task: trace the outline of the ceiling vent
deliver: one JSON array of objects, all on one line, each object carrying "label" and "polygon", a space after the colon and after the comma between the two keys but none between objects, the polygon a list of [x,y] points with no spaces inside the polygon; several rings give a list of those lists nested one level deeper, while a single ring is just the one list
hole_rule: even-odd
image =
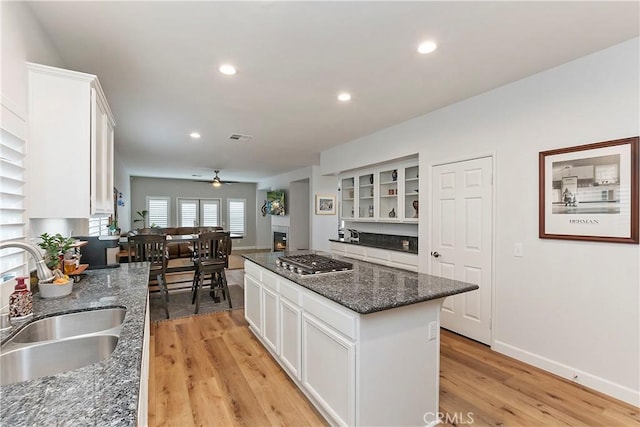
[{"label": "ceiling vent", "polygon": [[240,141],[245,142],[250,140],[254,137],[250,135],[236,134],[231,134],[229,137],[230,140],[236,141]]}]

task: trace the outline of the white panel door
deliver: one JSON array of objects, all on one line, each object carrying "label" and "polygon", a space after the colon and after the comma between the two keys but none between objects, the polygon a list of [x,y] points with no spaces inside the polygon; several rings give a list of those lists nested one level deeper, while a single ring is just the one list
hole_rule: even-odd
[{"label": "white panel door", "polygon": [[440,326],[489,345],[491,338],[492,264],[492,157],[471,160],[436,166],[432,170],[432,191],[431,216],[433,220],[431,243],[431,274],[478,285],[481,289],[445,298],[443,305]]}]

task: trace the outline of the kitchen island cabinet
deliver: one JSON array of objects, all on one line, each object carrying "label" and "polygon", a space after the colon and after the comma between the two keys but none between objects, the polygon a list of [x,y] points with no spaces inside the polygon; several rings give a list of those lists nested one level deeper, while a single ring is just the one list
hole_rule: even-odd
[{"label": "kitchen island cabinet", "polygon": [[[438,412],[439,368],[439,318],[442,301],[447,296],[478,289],[475,285],[350,259],[338,258],[354,263],[351,271],[302,276],[276,266],[277,253],[245,254],[245,314],[251,330],[321,413],[334,425],[422,425],[430,423],[429,414]],[[275,313],[273,307],[280,307]]]},{"label": "kitchen island cabinet", "polygon": [[[119,268],[88,271],[86,278],[74,284],[71,295],[57,299],[42,299],[37,292],[33,297],[34,320],[59,314],[77,311],[88,311],[109,307],[126,307],[126,313],[116,348],[107,359],[67,372],[2,386],[0,392],[2,397],[0,424],[13,427],[66,425],[81,426],[131,426],[147,424],[147,393],[149,336],[148,281],[149,267],[147,263],[122,264]],[[10,331],[3,332],[1,337],[3,343],[22,328],[14,326]]]}]

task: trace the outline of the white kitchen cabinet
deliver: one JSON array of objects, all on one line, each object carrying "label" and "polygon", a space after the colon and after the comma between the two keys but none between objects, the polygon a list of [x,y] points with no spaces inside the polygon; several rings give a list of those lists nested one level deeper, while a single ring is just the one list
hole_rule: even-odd
[{"label": "white kitchen cabinet", "polygon": [[375,168],[363,169],[340,178],[341,200],[340,218],[345,221],[362,222],[418,223],[416,208],[418,199],[419,179],[417,160],[412,160],[407,162],[393,163]]},{"label": "white kitchen cabinet", "polygon": [[356,196],[355,181],[355,177],[352,176],[349,176],[341,178],[341,207],[340,214],[341,218],[347,219],[347,218],[351,219],[355,218],[355,205]]},{"label": "white kitchen cabinet", "polygon": [[262,336],[265,342],[276,355],[280,355],[279,335],[280,331],[279,314],[279,298],[277,293],[263,285],[262,290]]},{"label": "white kitchen cabinet", "polygon": [[[423,425],[425,413],[438,411],[438,385],[439,335],[429,338],[429,325],[434,323],[438,330],[442,298],[365,315],[353,311],[266,269],[250,261],[245,261],[245,315],[251,330],[330,424],[335,425],[363,425],[370,426],[405,425]],[[256,305],[270,311],[270,303],[264,303],[261,298],[273,299],[275,294],[279,310],[279,316],[263,315],[265,321],[261,328],[255,326]],[[276,352],[270,343],[268,321],[279,325],[280,353]],[[273,277],[277,277],[277,285],[269,284]]]},{"label": "white kitchen cabinet", "polygon": [[104,215],[113,213],[113,182],[114,132],[115,122],[99,82],[96,76],[32,63],[28,63],[29,157],[29,196],[30,200],[29,213],[31,218],[88,218],[94,215]]},{"label": "white kitchen cabinet", "polygon": [[279,299],[280,315],[280,326],[281,346],[280,359],[285,367],[296,379],[300,380],[301,376],[300,368],[301,364],[301,313],[301,309],[296,305],[282,297]]},{"label": "white kitchen cabinet", "polygon": [[143,347],[140,377],[140,389],[138,399],[138,403],[137,426],[148,426],[148,401],[149,389],[148,385],[149,381],[150,347],[150,312],[149,297],[147,293],[146,310],[143,340]]},{"label": "white kitchen cabinet", "polygon": [[304,313],[302,319],[302,382],[307,391],[314,397],[339,425],[355,425],[355,344],[351,341],[346,339],[321,321]]},{"label": "white kitchen cabinet", "polygon": [[253,277],[245,273],[244,282],[245,318],[257,334],[262,334],[262,292],[260,283]]}]

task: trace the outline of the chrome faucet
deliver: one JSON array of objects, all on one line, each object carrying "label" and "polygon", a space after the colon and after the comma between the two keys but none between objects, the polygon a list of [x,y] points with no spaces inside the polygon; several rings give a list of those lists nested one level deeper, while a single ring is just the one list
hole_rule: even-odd
[{"label": "chrome faucet", "polygon": [[55,279],[52,272],[46,265],[44,259],[39,249],[34,245],[26,242],[10,241],[6,241],[4,242],[0,242],[0,249],[11,248],[11,247],[25,250],[31,254],[35,261],[39,282],[44,283],[50,282]]}]

